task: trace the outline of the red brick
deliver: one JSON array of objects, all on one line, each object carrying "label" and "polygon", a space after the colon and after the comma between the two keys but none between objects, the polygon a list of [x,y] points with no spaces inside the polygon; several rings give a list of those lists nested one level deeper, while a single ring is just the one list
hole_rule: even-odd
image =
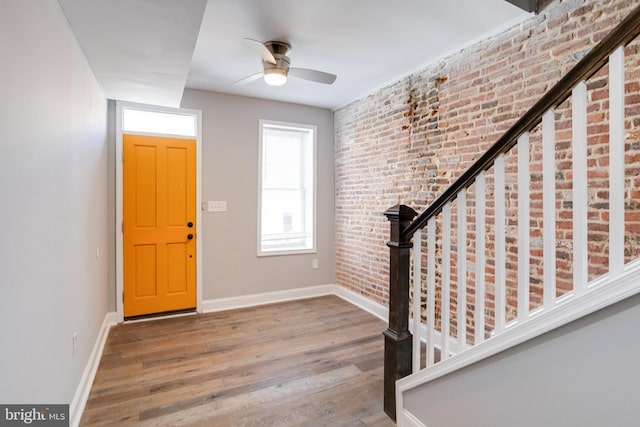
[{"label": "red brick", "polygon": [[[388,224],[382,213],[396,203],[408,204],[419,211],[431,202],[554,84],[589,50],[637,5],[633,0],[587,0],[583,3],[551,0],[540,14],[519,26],[440,61],[426,69],[336,111],[335,115],[336,283],[383,304],[388,301]],[[589,168],[588,172],[589,210],[590,277],[599,274],[607,263],[608,203],[608,89],[606,74],[602,70],[588,81],[589,94],[588,119]],[[572,289],[572,125],[570,101],[566,101],[556,108],[556,168],[557,244],[558,258],[556,263],[558,296]],[[626,260],[640,252],[640,185],[640,163],[640,76],[639,41],[626,48],[626,179],[627,231]],[[515,155],[509,154],[507,158],[507,265],[517,265],[517,188]],[[468,193],[467,232],[468,298],[467,338],[473,334],[474,290],[474,188],[473,184]],[[541,247],[531,247],[531,307],[540,304],[542,292],[539,284],[545,267],[541,263]],[[488,241],[486,281],[493,284],[493,175],[488,171]],[[540,175],[535,175],[531,183],[531,237],[540,240],[541,214]],[[517,271],[509,270],[506,313],[511,319],[517,312]],[[531,134],[531,172],[539,174],[541,157],[540,132],[538,127]],[[493,301],[492,286],[487,286],[487,300]],[[488,310],[487,322],[493,325],[493,310]],[[441,284],[439,265],[436,276]]]}]

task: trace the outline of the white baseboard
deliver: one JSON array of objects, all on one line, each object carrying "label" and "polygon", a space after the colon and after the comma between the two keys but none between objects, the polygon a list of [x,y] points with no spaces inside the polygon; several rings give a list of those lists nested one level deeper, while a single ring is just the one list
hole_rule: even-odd
[{"label": "white baseboard", "polygon": [[408,410],[404,410],[399,414],[398,421],[398,427],[426,427],[426,425],[416,418],[412,413],[407,411]]},{"label": "white baseboard", "polygon": [[70,426],[74,427],[78,426],[88,398],[100,361],[108,335],[109,330],[113,325],[117,324],[117,312],[108,312],[105,316],[92,350],[79,383],[70,406]]},{"label": "white baseboard", "polygon": [[262,305],[288,301],[311,298],[334,294],[333,285],[320,285],[311,287],[255,294],[233,297],[222,298],[203,301],[202,308],[204,313],[223,311]]},{"label": "white baseboard", "polygon": [[[389,313],[388,308],[348,289],[337,285],[333,285],[333,293],[346,301],[372,314],[382,320],[388,322]],[[460,350],[457,340],[454,338],[450,338],[450,355],[453,355],[469,347],[465,344],[464,348]],[[440,331],[434,331],[434,345],[437,349],[441,349],[442,337]],[[426,342],[427,330],[425,324],[420,324],[420,338],[422,342]],[[409,321],[409,329],[413,332],[413,322],[411,318]]]},{"label": "white baseboard", "polygon": [[299,288],[286,290],[233,297],[215,299],[203,301],[203,312],[205,313],[236,309],[281,302],[332,295],[335,295],[387,322],[388,320],[388,308],[348,289],[334,284],[327,284],[304,288]]},{"label": "white baseboard", "polygon": [[388,308],[365,297],[339,285],[332,285],[332,294],[334,294],[346,301],[370,313],[388,323]]}]

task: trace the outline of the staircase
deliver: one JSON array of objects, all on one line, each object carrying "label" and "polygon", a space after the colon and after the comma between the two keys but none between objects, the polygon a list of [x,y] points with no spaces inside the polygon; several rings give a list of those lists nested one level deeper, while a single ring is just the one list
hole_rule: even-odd
[{"label": "staircase", "polygon": [[[385,411],[402,426],[456,426],[429,419],[428,410],[419,417],[421,400],[449,387],[472,370],[490,364],[499,376],[500,368],[491,365],[500,358],[519,357],[526,346],[545,345],[550,334],[574,336],[579,320],[587,325],[599,315],[604,323],[620,318],[618,309],[635,310],[640,290],[640,213],[640,160],[625,129],[640,122],[640,110],[626,107],[626,101],[640,96],[640,10],[639,6],[572,69],[441,195],[420,214],[404,204],[395,206],[384,212],[391,224],[389,326],[385,333]],[[491,389],[485,382],[469,392],[481,396]],[[504,425],[541,425],[504,419]],[[567,422],[556,425],[585,425]],[[569,351],[561,346],[552,351]],[[501,411],[499,399],[494,410]],[[501,425],[493,419],[488,425]],[[519,401],[528,399],[525,392]]]}]

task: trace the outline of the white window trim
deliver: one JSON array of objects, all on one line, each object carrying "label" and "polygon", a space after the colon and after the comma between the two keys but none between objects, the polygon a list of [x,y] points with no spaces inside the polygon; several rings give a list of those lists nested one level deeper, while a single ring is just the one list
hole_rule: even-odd
[{"label": "white window trim", "polygon": [[[258,167],[257,208],[257,256],[261,257],[285,255],[317,253],[317,126],[304,124],[275,121],[260,119],[258,131],[259,135]],[[286,128],[295,128],[303,130],[311,130],[313,134],[312,149],[313,162],[312,181],[313,194],[312,207],[312,219],[313,223],[312,230],[312,248],[263,251],[262,248],[262,168],[263,146],[263,128],[265,125],[270,126],[280,126]]]}]

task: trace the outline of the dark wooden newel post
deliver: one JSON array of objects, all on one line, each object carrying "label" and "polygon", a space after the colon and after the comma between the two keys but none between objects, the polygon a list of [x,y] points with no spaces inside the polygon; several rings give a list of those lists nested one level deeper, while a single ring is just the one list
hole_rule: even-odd
[{"label": "dark wooden newel post", "polygon": [[384,332],[385,342],[384,371],[384,410],[389,417],[396,421],[396,409],[395,384],[397,380],[410,374],[412,370],[412,336],[408,328],[409,306],[410,250],[413,246],[410,239],[402,239],[402,232],[417,214],[412,208],[404,205],[396,205],[387,210],[384,214],[390,222],[391,236],[387,245],[390,249],[389,304],[389,320],[388,329]]}]

